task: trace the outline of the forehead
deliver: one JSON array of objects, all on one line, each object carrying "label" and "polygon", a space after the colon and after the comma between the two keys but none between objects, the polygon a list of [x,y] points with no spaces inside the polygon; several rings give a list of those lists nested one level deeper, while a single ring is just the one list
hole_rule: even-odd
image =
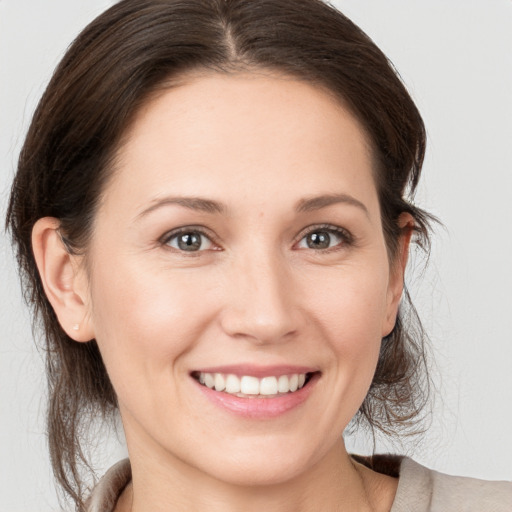
[{"label": "forehead", "polygon": [[360,200],[369,200],[369,195],[375,195],[372,168],[372,154],[367,136],[357,120],[333,95],[316,86],[285,76],[253,73],[232,75],[218,74],[192,75],[184,78],[179,84],[160,91],[140,109],[124,138],[124,142],[119,151],[113,179],[108,188],[123,194],[135,190],[141,202],[166,192],[189,195],[224,196],[235,190],[241,204],[251,198],[263,199],[278,191],[283,200],[320,192],[327,193],[335,186],[358,195]]}]

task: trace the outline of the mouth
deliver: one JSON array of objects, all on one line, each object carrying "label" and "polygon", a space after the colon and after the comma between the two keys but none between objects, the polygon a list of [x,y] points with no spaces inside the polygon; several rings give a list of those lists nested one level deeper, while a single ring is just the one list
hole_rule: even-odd
[{"label": "mouth", "polygon": [[224,411],[249,420],[268,420],[286,415],[294,410],[299,410],[312,394],[323,373],[313,368],[294,366],[272,366],[262,367],[240,364],[242,365],[198,369],[190,374],[198,389],[201,393],[210,403]]},{"label": "mouth", "polygon": [[194,379],[201,385],[215,391],[240,398],[256,398],[263,399],[283,397],[297,392],[307,386],[308,384],[318,372],[293,373],[281,375],[268,375],[260,378],[252,375],[238,375],[231,373],[209,372],[198,371],[191,374]]}]

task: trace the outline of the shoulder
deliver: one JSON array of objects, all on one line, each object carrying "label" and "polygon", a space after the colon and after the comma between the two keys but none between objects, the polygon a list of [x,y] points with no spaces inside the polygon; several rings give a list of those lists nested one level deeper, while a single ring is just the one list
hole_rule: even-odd
[{"label": "shoulder", "polygon": [[408,512],[412,510],[419,512],[512,512],[512,482],[498,481],[488,481],[471,478],[452,476],[428,469],[408,458],[403,458],[399,469],[400,476],[397,492],[391,512]]},{"label": "shoulder", "polygon": [[124,489],[131,480],[131,467],[128,459],[124,459],[112,466],[99,481],[94,488],[86,503],[85,512],[112,512],[120,495]]},{"label": "shoulder", "polygon": [[[392,512],[512,512],[512,482],[487,481],[472,478],[452,476],[429,469],[408,458],[379,456],[372,459],[356,458],[377,471],[399,477],[398,487],[391,511]],[[86,512],[112,512],[120,495],[131,479],[131,469],[129,460],[125,459],[112,466],[94,488],[86,504]]]}]

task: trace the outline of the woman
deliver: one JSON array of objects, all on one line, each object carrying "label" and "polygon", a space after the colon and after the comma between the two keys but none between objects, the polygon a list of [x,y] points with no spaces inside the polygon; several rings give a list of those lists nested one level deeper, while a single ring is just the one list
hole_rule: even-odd
[{"label": "woman", "polygon": [[[181,2],[124,0],[87,27],[63,59],[39,105],[21,155],[7,215],[32,303],[46,328],[50,390],[49,431],[52,460],[57,478],[81,510],[219,510],[263,508],[270,510],[456,510],[462,501],[476,510],[506,510],[512,492],[509,484],[476,482],[437,475],[407,459],[350,457],[341,436],[352,420],[388,431],[414,427],[426,398],[419,384],[424,381],[422,338],[406,331],[399,307],[411,236],[427,244],[429,216],[405,199],[418,183],[425,146],[425,133],[420,114],[384,56],[360,30],[338,12],[315,0]],[[114,415],[120,411],[131,459],[113,468],[87,501],[79,472],[81,427],[90,414]]]}]

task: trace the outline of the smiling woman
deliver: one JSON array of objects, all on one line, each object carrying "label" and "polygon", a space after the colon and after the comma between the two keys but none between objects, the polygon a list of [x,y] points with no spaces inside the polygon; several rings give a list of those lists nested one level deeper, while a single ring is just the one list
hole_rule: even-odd
[{"label": "smiling woman", "polygon": [[[367,425],[390,434],[414,430],[428,397],[422,329],[402,298],[410,240],[428,247],[429,215],[411,203],[425,152],[425,130],[419,113],[390,64],[374,43],[342,14],[318,0],[122,0],[87,27],[65,55],[37,109],[23,149],[7,215],[31,304],[46,331],[50,396],[49,435],[54,474],[81,511],[296,510],[455,511],[465,499],[469,510],[504,510],[512,489],[507,483],[484,483],[434,473],[406,458],[378,457],[363,459],[348,454],[342,438],[347,427]],[[87,498],[78,465],[85,462],[80,429],[89,415],[100,413],[122,418],[130,458],[111,469]]]}]

